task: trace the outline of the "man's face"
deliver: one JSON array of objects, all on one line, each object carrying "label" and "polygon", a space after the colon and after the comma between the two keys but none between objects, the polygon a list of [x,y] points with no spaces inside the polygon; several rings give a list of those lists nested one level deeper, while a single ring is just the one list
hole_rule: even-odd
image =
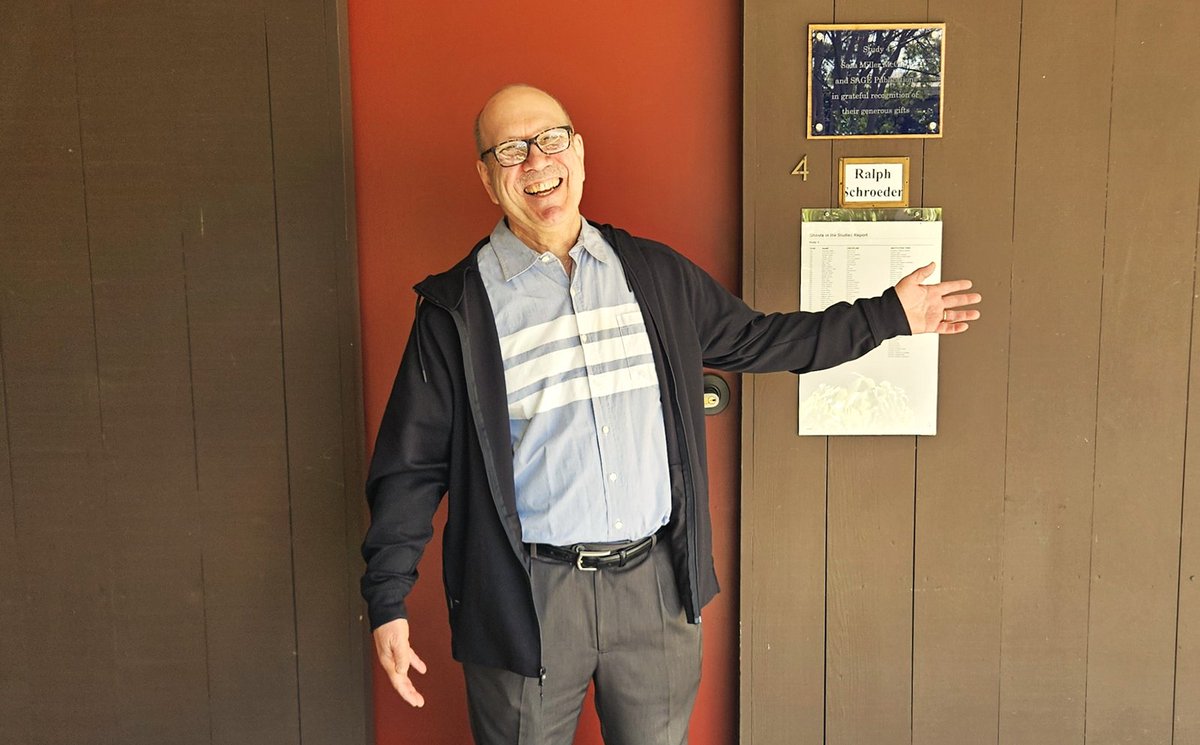
[{"label": "man's face", "polygon": [[[502,209],[514,234],[530,245],[543,248],[556,238],[579,227],[579,207],[584,179],[584,151],[582,137],[575,133],[568,149],[553,155],[545,155],[536,144],[530,145],[527,159],[519,165],[502,168],[490,152],[477,165],[478,174],[491,200]],[[567,124],[567,116],[553,98],[536,89],[520,87],[504,90],[488,102],[480,121],[480,133],[485,149],[506,141],[531,138],[548,129]]]}]

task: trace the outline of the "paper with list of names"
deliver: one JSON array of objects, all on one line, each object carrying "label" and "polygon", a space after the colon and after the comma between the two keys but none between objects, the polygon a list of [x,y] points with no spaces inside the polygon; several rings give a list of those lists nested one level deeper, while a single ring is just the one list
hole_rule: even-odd
[{"label": "paper with list of names", "polygon": [[[835,303],[879,295],[916,268],[937,260],[939,269],[926,282],[940,282],[942,224],[940,208],[909,208],[905,209],[820,209],[803,211],[801,262],[801,311],[820,311]],[[799,375],[799,435],[932,435],[936,433],[938,340],[937,334],[894,337],[860,358],[826,370]]]}]

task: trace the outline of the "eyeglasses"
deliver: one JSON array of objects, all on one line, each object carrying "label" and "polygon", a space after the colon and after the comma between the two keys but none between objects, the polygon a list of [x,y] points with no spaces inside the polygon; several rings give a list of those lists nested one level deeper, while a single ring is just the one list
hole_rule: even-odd
[{"label": "eyeglasses", "polygon": [[530,138],[505,141],[480,153],[481,160],[490,152],[501,167],[512,167],[525,162],[528,157],[531,145],[536,145],[545,155],[553,155],[564,151],[570,147],[573,131],[570,125],[551,127]]}]

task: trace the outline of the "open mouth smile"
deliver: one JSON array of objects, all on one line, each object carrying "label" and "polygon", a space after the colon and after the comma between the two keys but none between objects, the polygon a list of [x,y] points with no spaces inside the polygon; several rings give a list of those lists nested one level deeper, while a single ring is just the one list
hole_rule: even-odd
[{"label": "open mouth smile", "polygon": [[536,197],[544,197],[554,192],[563,182],[562,177],[558,177],[540,181],[527,185],[523,190],[525,194]]}]

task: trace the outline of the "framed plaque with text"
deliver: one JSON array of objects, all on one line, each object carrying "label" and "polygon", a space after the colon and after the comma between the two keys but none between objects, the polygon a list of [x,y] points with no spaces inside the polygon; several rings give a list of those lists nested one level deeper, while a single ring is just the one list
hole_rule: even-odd
[{"label": "framed plaque with text", "polygon": [[807,137],[811,139],[872,138],[937,138],[943,135],[943,100],[945,23],[915,24],[815,24],[808,27],[810,86],[808,101]]}]

